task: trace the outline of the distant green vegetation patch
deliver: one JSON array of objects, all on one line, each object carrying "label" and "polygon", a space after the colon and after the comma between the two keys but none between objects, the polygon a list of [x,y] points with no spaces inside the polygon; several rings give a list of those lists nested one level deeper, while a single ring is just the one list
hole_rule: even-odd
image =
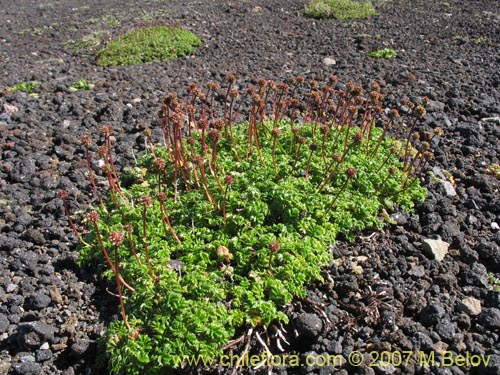
[{"label": "distant green vegetation patch", "polygon": [[164,61],[191,54],[194,46],[198,46],[202,44],[201,40],[197,36],[191,32],[178,27],[156,26],[139,28],[125,34],[112,41],[103,49],[98,52],[96,56],[98,65],[103,66],[118,66],[157,62]]},{"label": "distant green vegetation patch", "polygon": [[339,20],[360,19],[378,15],[378,13],[370,1],[362,2],[347,0],[312,0],[305,6],[305,15],[316,18],[334,18]]},{"label": "distant green vegetation patch", "polygon": [[390,59],[388,58],[396,57],[397,55],[396,51],[393,50],[388,48],[384,48],[386,49],[381,49],[370,52],[369,55],[370,57],[381,58]]}]

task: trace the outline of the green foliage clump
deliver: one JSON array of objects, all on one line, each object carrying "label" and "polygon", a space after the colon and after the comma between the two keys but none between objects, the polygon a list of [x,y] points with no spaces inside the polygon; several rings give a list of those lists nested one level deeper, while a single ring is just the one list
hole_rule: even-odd
[{"label": "green foliage clump", "polygon": [[41,84],[37,81],[31,81],[29,82],[21,82],[15,86],[8,89],[8,91],[12,92],[16,92],[20,91],[25,92],[34,97],[37,93],[36,92],[37,87]]},{"label": "green foliage clump", "polygon": [[378,14],[370,1],[361,2],[350,0],[312,0],[305,6],[305,15],[316,18],[334,18],[339,20],[362,19],[372,16],[377,16]]},{"label": "green foliage clump", "polygon": [[75,92],[81,90],[90,90],[95,86],[87,81],[87,80],[84,79],[73,82],[69,87],[68,90],[72,92]]},{"label": "green foliage clump", "polygon": [[191,54],[194,46],[198,46],[202,44],[199,38],[191,32],[178,27],[157,26],[140,28],[125,34],[108,43],[106,47],[96,53],[97,65],[104,66],[119,66],[158,62],[164,61]]},{"label": "green foliage clump", "polygon": [[[104,340],[112,372],[120,374],[159,374],[166,369],[178,367],[188,358],[212,360],[222,353],[222,348],[239,329],[249,326],[260,332],[271,324],[288,321],[282,309],[295,298],[305,297],[305,285],[321,278],[321,268],[331,261],[329,249],[340,232],[352,240],[358,230],[383,226],[381,211],[390,207],[411,210],[415,201],[424,201],[427,192],[419,183],[418,177],[430,156],[426,142],[412,146],[409,136],[397,141],[387,135],[390,127],[395,134],[404,130],[411,132],[425,112],[424,107],[412,105],[414,114],[406,123],[410,128],[406,130],[396,108],[386,114],[381,108],[382,93],[375,82],[366,96],[361,87],[348,82],[346,90],[333,90],[336,77],[330,77],[330,84],[319,89],[317,81],[306,87],[302,77],[291,80],[290,85],[263,80],[242,94],[234,87],[235,77],[230,75],[228,88],[221,92],[217,83],[208,83],[206,91],[193,84],[186,99],[179,102],[174,94],[168,95],[161,110],[163,145],[153,145],[149,128],[144,133],[148,152],[119,180],[113,162],[111,142],[112,127],[103,128],[103,144],[99,148],[110,186],[109,199],[104,201],[94,181],[89,152],[92,141],[89,135],[83,138],[91,183],[102,204],[88,216],[91,232],[83,241],[82,262],[99,261],[106,277],[115,281],[122,319],[111,324]],[[222,110],[215,109],[215,99],[219,94],[226,98]],[[246,122],[239,119],[245,105],[248,116]]]},{"label": "green foliage clump", "polygon": [[383,49],[381,49],[370,52],[369,55],[370,57],[381,58],[390,59],[388,58],[396,57],[397,55],[396,51],[392,50],[394,49],[385,48]]}]

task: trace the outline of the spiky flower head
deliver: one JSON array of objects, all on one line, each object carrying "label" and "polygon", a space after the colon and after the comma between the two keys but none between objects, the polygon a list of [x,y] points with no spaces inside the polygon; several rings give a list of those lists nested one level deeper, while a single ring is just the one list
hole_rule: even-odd
[{"label": "spiky flower head", "polygon": [[98,215],[97,211],[93,210],[88,215],[88,219],[91,223],[96,224],[99,222],[99,213]]},{"label": "spiky flower head", "polygon": [[217,249],[217,255],[220,259],[221,257],[225,262],[229,262],[233,257],[233,255],[230,251],[226,246],[220,245]]},{"label": "spiky flower head", "polygon": [[219,84],[216,82],[208,82],[206,86],[208,90],[217,91],[219,88]]},{"label": "spiky flower head", "polygon": [[112,231],[109,237],[109,240],[113,245],[118,246],[122,244],[124,239],[124,235],[122,231],[118,230]]},{"label": "spiky flower head", "polygon": [[284,92],[288,92],[289,88],[289,87],[286,83],[282,82],[277,85],[277,89]]},{"label": "spiky flower head", "polygon": [[423,158],[426,160],[432,160],[434,158],[434,154],[433,153],[429,151],[425,151],[423,154]]},{"label": "spiky flower head", "polygon": [[351,167],[349,168],[347,168],[345,174],[346,172],[347,177],[351,179],[355,177],[356,177],[356,169]]},{"label": "spiky flower head", "polygon": [[157,195],[157,199],[162,203],[166,201],[167,196],[166,193],[162,192],[159,192]]},{"label": "spiky flower head", "polygon": [[234,100],[235,99],[239,96],[239,93],[237,89],[231,89],[229,92],[229,97]]},{"label": "spiky flower head", "polygon": [[167,166],[167,162],[162,158],[157,157],[156,159],[155,157],[153,164],[154,168],[158,171],[162,171],[165,170],[166,166]]},{"label": "spiky flower head", "polygon": [[229,74],[228,77],[228,82],[231,84],[235,83],[235,82],[237,78],[235,74]]},{"label": "spiky flower head", "polygon": [[215,143],[219,141],[221,137],[221,135],[220,131],[216,129],[213,129],[209,131],[208,136],[212,141],[213,142]]},{"label": "spiky flower head", "polygon": [[372,91],[376,92],[380,92],[380,86],[377,82],[373,81],[374,82],[371,82],[370,86]]},{"label": "spiky flower head", "polygon": [[269,243],[269,249],[274,253],[278,252],[280,249],[280,243],[276,241],[273,241]]},{"label": "spiky flower head", "polygon": [[108,126],[103,126],[102,130],[102,134],[106,137],[108,137],[112,134],[113,128],[111,125],[106,125]]},{"label": "spiky flower head", "polygon": [[152,205],[152,201],[150,197],[145,195],[141,197],[141,202],[144,207],[150,207]]},{"label": "spiky flower head", "polygon": [[232,176],[228,175],[227,174],[224,178],[225,183],[229,186],[233,184],[234,182],[234,178]]},{"label": "spiky flower head", "polygon": [[330,132],[330,127],[328,125],[324,124],[320,126],[320,132],[323,134],[328,134],[329,130]]},{"label": "spiky flower head", "polygon": [[362,132],[358,132],[353,135],[354,142],[357,144],[360,144],[362,141],[363,137],[363,133]]},{"label": "spiky flower head", "polygon": [[104,145],[98,147],[98,152],[101,157],[105,157],[107,155],[108,151],[107,147]]},{"label": "spiky flower head", "polygon": [[277,138],[281,135],[281,131],[278,127],[274,127],[271,132],[273,137],[276,138]]},{"label": "spiky flower head", "polygon": [[221,130],[225,127],[225,123],[223,119],[217,119],[214,123],[214,128],[220,131]]},{"label": "spiky flower head", "polygon": [[83,145],[87,148],[90,147],[92,141],[91,137],[87,134],[86,134],[82,136],[82,141]]},{"label": "spiky flower head", "polygon": [[415,107],[414,112],[416,115],[416,116],[420,118],[426,115],[426,110],[422,105],[421,107],[420,105]]},{"label": "spiky flower head", "polygon": [[65,190],[59,190],[58,195],[59,198],[63,200],[66,200],[68,197],[68,192]]}]

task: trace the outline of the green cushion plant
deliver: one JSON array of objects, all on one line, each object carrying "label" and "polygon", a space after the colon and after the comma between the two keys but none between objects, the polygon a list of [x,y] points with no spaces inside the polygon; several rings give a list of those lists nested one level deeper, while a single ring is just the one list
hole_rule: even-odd
[{"label": "green cushion plant", "polygon": [[371,57],[378,58],[382,58],[387,59],[392,58],[397,56],[397,52],[392,49],[388,48],[383,48],[385,49],[381,49],[375,50],[369,53],[370,58]]},{"label": "green cushion plant", "polygon": [[[219,356],[230,339],[245,327],[252,327],[239,343],[258,341],[264,350],[269,350],[259,336],[271,324],[280,332],[281,322],[288,322],[283,307],[295,298],[305,297],[305,285],[321,278],[321,270],[332,258],[328,248],[334,244],[339,232],[352,239],[357,231],[383,226],[383,210],[390,208],[411,210],[415,201],[423,201],[427,193],[417,178],[431,156],[428,142],[435,134],[428,134],[426,140],[413,145],[409,140],[417,138],[413,130],[425,112],[425,107],[404,101],[413,111],[405,128],[397,110],[382,111],[380,87],[374,82],[366,95],[361,87],[348,82],[346,90],[334,90],[336,76],[322,87],[314,80],[307,87],[302,76],[280,84],[260,79],[257,86],[240,93],[235,87],[236,76],[230,75],[228,87],[221,92],[218,83],[209,83],[204,91],[194,83],[189,87],[187,99],[180,101],[172,94],[167,96],[161,110],[163,145],[153,144],[149,128],[144,133],[148,152],[119,179],[113,161],[110,126],[104,126],[99,154],[103,161],[110,188],[107,200],[98,190],[91,167],[91,138],[87,134],[83,139],[91,184],[101,204],[88,215],[90,234],[84,237],[78,233],[67,208],[67,192],[60,192],[70,223],[82,243],[81,263],[97,261],[104,276],[114,281],[122,319],[112,323],[104,339],[111,370],[118,374],[159,374],[194,358],[210,361]],[[221,110],[214,107],[217,94],[226,98]],[[389,131],[406,135],[399,141],[388,136]],[[248,113],[247,122],[238,120],[243,112]]]},{"label": "green cushion plant", "polygon": [[378,13],[375,9],[370,1],[362,2],[350,0],[311,0],[305,7],[305,15],[316,18],[334,18],[340,20],[361,19],[378,15]]},{"label": "green cushion plant", "polygon": [[131,65],[145,63],[159,62],[191,54],[194,46],[198,46],[202,44],[199,38],[191,32],[178,27],[156,26],[146,27],[138,28],[111,41],[102,49],[96,53],[97,64],[101,66],[108,66]]}]

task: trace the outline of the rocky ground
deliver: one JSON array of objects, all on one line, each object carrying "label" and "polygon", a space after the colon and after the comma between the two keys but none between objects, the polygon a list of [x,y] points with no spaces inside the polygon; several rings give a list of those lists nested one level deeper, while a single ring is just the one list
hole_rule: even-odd
[{"label": "rocky ground", "polygon": [[[442,127],[445,135],[431,146],[436,156],[424,180],[430,194],[414,215],[392,215],[396,223],[377,233],[362,233],[354,245],[339,241],[333,249],[339,260],[325,271],[325,283],[310,287],[308,299],[289,307],[288,352],[300,355],[342,354],[346,359],[354,349],[365,353],[365,366],[274,368],[278,374],[469,374],[500,374],[500,280],[500,233],[499,176],[494,175],[491,164],[500,163],[500,102],[499,45],[500,3],[495,0],[445,1],[404,0],[375,2],[381,16],[359,21],[315,20],[301,16],[304,0],[211,1],[134,1],[20,0],[0,13],[0,91],[26,81],[38,81],[37,96],[5,92],[0,99],[0,374],[103,374],[107,371],[95,361],[98,340],[109,321],[118,315],[96,274],[77,266],[77,241],[70,229],[57,193],[61,189],[69,190],[71,210],[77,218],[93,201],[86,172],[81,136],[89,132],[97,138],[103,124],[114,125],[118,165],[131,163],[132,150],[141,151],[143,127],[157,125],[157,113],[164,94],[172,91],[181,95],[192,80],[202,85],[211,80],[224,81],[227,73],[237,73],[242,84],[252,83],[259,77],[281,81],[295,74],[322,80],[335,73],[342,82],[352,81],[363,84],[378,80],[387,97],[387,107],[397,106],[400,99],[427,96],[432,100],[421,131]],[[159,21],[183,26],[195,32],[204,43],[192,56],[159,64],[112,68],[97,67],[92,53],[109,38],[135,26]],[[436,364],[444,353],[483,355],[490,364],[473,366],[456,362],[451,366],[421,365],[416,355],[403,365],[383,364],[371,351],[436,353]],[[368,58],[370,50],[390,47],[398,53],[395,59]],[[69,91],[69,85],[84,78],[95,85],[92,90]],[[438,245],[450,245],[443,260],[433,259]],[[267,373],[267,369],[254,370],[248,366],[243,373]],[[213,373],[231,373],[228,369],[214,368]]]}]

